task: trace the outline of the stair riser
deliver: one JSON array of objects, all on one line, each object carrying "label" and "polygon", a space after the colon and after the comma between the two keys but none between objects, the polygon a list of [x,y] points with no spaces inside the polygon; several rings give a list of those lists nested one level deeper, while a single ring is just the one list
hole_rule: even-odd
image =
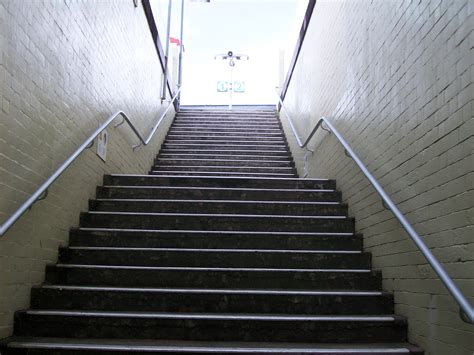
[{"label": "stair riser", "polygon": [[230,124],[235,123],[245,122],[251,124],[256,124],[265,122],[266,123],[281,123],[274,116],[268,115],[264,115],[252,117],[244,115],[227,116],[213,115],[178,115],[175,120],[186,120],[196,122],[208,121],[219,122],[229,122]]},{"label": "stair riser", "polygon": [[362,238],[358,235],[337,236],[329,235],[306,236],[300,235],[295,236],[271,234],[256,235],[250,234],[227,234],[223,233],[207,234],[180,233],[150,232],[88,231],[72,230],[70,236],[70,246],[142,247],[181,248],[206,248],[213,249],[217,248],[259,249],[269,248],[288,250],[362,250]]},{"label": "stair riser", "polygon": [[237,155],[244,156],[257,156],[255,157],[271,156],[272,158],[285,159],[291,158],[287,150],[283,150],[277,151],[265,150],[261,151],[257,150],[236,150],[210,149],[185,149],[163,148],[159,153],[170,154],[190,154],[209,155],[213,157],[221,155],[226,157],[231,156]]},{"label": "stair riser", "polygon": [[198,133],[193,135],[169,134],[166,139],[167,142],[178,141],[196,141],[198,140],[203,141],[207,141],[211,142],[216,141],[220,144],[224,141],[231,141],[254,142],[270,144],[286,144],[286,140],[282,137],[276,137],[269,135],[258,135],[254,134],[249,136],[242,134],[234,134],[230,135],[222,134],[209,135]]},{"label": "stair riser", "polygon": [[[122,352],[127,351],[134,355],[145,355],[166,353],[167,354],[185,354],[189,355],[206,354],[232,355],[239,354],[259,354],[272,355],[286,353],[286,348],[273,347],[265,348],[260,350],[240,348],[235,348],[228,350],[211,346],[198,349],[194,347],[187,347],[187,342],[184,347],[170,348],[166,342],[165,346],[153,349],[152,353],[150,349],[145,351],[133,350],[129,345],[121,346],[119,350],[110,350],[105,349],[97,350],[90,349],[86,350],[75,349],[72,345],[72,349],[66,348],[57,349],[55,348],[27,348],[3,350],[0,345],[0,350],[2,354],[11,355],[70,355],[85,354],[90,355],[117,354],[118,351]],[[370,343],[366,352],[357,347],[357,351],[347,350],[341,343],[342,349],[338,349],[330,348],[330,355],[375,355],[374,348]],[[398,349],[406,350],[403,344],[399,347],[395,346],[390,352],[385,347],[381,346],[384,355],[423,355],[422,351],[413,350],[415,351],[400,352]],[[290,351],[294,355],[305,355],[309,354],[318,355],[327,355],[328,353],[324,346],[310,350],[306,349],[299,351]]]},{"label": "stair riser", "polygon": [[162,171],[158,170],[156,171],[151,171],[149,175],[159,175],[163,176],[166,175],[171,176],[208,177],[254,177],[258,178],[263,177],[276,177],[289,178],[296,177],[296,174],[276,173],[245,173],[223,172],[210,172],[200,171],[196,172],[184,171]]},{"label": "stair riser", "polygon": [[259,128],[266,128],[277,129],[282,127],[278,121],[270,120],[265,121],[263,120],[233,120],[223,119],[219,120],[213,119],[204,119],[198,120],[186,118],[176,118],[173,124],[173,127],[186,126],[210,127],[237,128],[241,127],[244,128],[252,127]]},{"label": "stair riser", "polygon": [[168,137],[175,136],[214,136],[218,137],[233,136],[264,138],[274,138],[283,139],[284,135],[279,131],[271,131],[252,129],[245,130],[241,129],[230,130],[218,129],[211,130],[207,129],[201,129],[171,128],[168,133]]},{"label": "stair riser", "polygon": [[184,201],[149,202],[145,201],[103,201],[91,200],[89,203],[89,209],[93,211],[141,212],[158,213],[164,212],[173,213],[202,213],[217,214],[221,213],[256,214],[302,215],[337,216],[347,216],[347,207],[344,205],[330,205],[292,204],[291,202],[278,204],[274,202],[262,204],[257,202],[253,203],[249,203],[237,202],[233,203],[227,202],[190,202],[190,200]]},{"label": "stair riser", "polygon": [[334,180],[314,180],[292,179],[260,179],[238,178],[227,179],[219,178],[208,178],[204,179],[186,178],[169,178],[144,176],[110,175],[104,175],[104,185],[137,186],[164,186],[187,187],[221,187],[244,188],[290,189],[336,189],[336,184]]},{"label": "stair riser", "polygon": [[242,166],[238,167],[234,166],[187,166],[177,165],[175,166],[164,166],[154,167],[152,171],[155,172],[164,171],[173,171],[194,172],[198,172],[235,173],[243,173],[272,174],[293,174],[296,178],[296,169],[289,167],[248,167]]},{"label": "stair riser", "polygon": [[165,142],[162,147],[163,147],[162,151],[174,151],[179,150],[189,152],[207,151],[228,152],[232,154],[238,151],[245,150],[250,152],[255,155],[254,151],[264,151],[266,155],[268,151],[275,151],[279,154],[288,154],[288,150],[286,145],[275,145],[273,144],[269,145],[254,143],[256,144],[246,143],[248,144],[240,143],[236,143],[228,142],[228,144],[215,143],[215,144],[208,143],[187,141],[183,143],[182,141],[178,141],[174,142]]},{"label": "stair riser", "polygon": [[296,321],[223,320],[165,319],[121,318],[46,316],[29,315],[20,313],[16,315],[15,334],[20,335],[26,334],[38,336],[49,336],[87,338],[115,338],[195,340],[231,341],[272,341],[276,340],[288,342],[325,342],[332,343],[351,342],[364,343],[378,341],[405,341],[406,327],[404,323],[386,322]]},{"label": "stair riser", "polygon": [[170,132],[174,131],[179,132],[185,133],[194,132],[225,132],[229,133],[234,132],[241,133],[265,133],[278,134],[283,136],[281,129],[278,125],[268,125],[264,126],[260,125],[246,125],[242,124],[238,125],[226,124],[190,124],[175,122],[171,127]]},{"label": "stair riser", "polygon": [[303,232],[354,232],[354,223],[352,219],[348,218],[343,219],[321,218],[289,218],[285,216],[274,218],[260,216],[252,217],[239,217],[215,215],[198,216],[196,215],[175,215],[171,216],[157,215],[145,215],[103,214],[81,213],[80,222],[81,227],[94,228],[117,228],[140,229],[162,229],[211,230],[236,231],[260,231],[269,232],[273,231],[278,232],[282,231]]},{"label": "stair riser", "polygon": [[277,191],[259,190],[237,190],[211,189],[201,188],[197,189],[189,188],[151,188],[133,187],[129,188],[111,187],[97,187],[97,198],[134,198],[157,199],[155,198],[168,199],[172,198],[181,199],[198,199],[227,200],[231,199],[246,201],[253,200],[276,201],[292,201],[290,200],[305,202],[340,202],[341,195],[339,191],[327,192],[312,192],[301,190],[281,190]]},{"label": "stair riser", "polygon": [[219,166],[238,167],[250,167],[255,168],[266,167],[271,167],[276,168],[283,167],[294,168],[294,163],[290,161],[283,161],[281,162],[269,160],[261,160],[257,161],[247,160],[234,160],[232,161],[220,159],[178,159],[180,160],[165,159],[163,158],[159,160],[155,160],[153,169],[157,169],[161,167],[165,167],[196,166],[214,166],[221,167]]},{"label": "stair riser", "polygon": [[342,315],[347,314],[358,315],[393,314],[393,298],[387,295],[375,296],[338,296],[296,295],[252,294],[207,293],[189,292],[184,293],[170,291],[160,292],[151,292],[79,290],[32,288],[32,309],[92,310],[107,311],[112,309],[116,311],[184,312],[209,313],[232,313],[297,314]]},{"label": "stair riser", "polygon": [[235,271],[195,270],[191,269],[175,270],[94,268],[68,268],[47,266],[46,282],[50,284],[96,286],[141,287],[154,287],[219,288],[288,289],[303,290],[308,289],[329,290],[333,289],[356,290],[381,290],[381,278],[379,273],[329,272],[300,272],[278,271]]},{"label": "stair riser", "polygon": [[286,142],[282,140],[253,139],[242,138],[222,139],[206,139],[206,137],[183,137],[172,137],[167,139],[164,145],[165,147],[172,146],[199,145],[203,147],[224,147],[236,150],[245,147],[256,147],[256,149],[285,150],[287,149]]},{"label": "stair riser", "polygon": [[247,116],[243,115],[228,116],[212,115],[178,115],[175,120],[187,120],[195,122],[209,121],[214,122],[227,122],[231,123],[234,122],[236,123],[245,122],[250,124],[255,123],[255,124],[262,123],[281,123],[274,116],[268,115],[264,115],[252,117]]},{"label": "stair riser", "polygon": [[302,254],[262,253],[250,251],[243,253],[201,251],[201,252],[178,251],[128,250],[92,250],[60,248],[59,263],[98,265],[155,266],[210,267],[232,267],[255,268],[300,268],[323,269],[327,268],[336,269],[367,269],[371,267],[369,254]]},{"label": "stair riser", "polygon": [[[268,161],[291,162],[292,166],[294,164],[290,156],[286,155],[269,155],[261,154],[257,155],[245,154],[240,155],[220,154],[204,154],[192,152],[190,153],[160,153],[160,160],[166,159],[171,160],[218,160],[240,160],[263,161]],[[156,158],[155,162],[159,160]]]}]

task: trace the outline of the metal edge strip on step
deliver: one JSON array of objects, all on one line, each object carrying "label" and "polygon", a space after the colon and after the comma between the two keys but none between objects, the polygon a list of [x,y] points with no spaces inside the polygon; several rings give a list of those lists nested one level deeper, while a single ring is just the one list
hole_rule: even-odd
[{"label": "metal edge strip on step", "polygon": [[411,352],[406,348],[342,348],[338,349],[332,348],[299,348],[297,344],[293,344],[291,348],[275,347],[270,347],[266,348],[260,347],[254,347],[247,345],[244,347],[226,347],[221,344],[217,346],[207,346],[167,345],[146,345],[94,344],[76,343],[68,341],[67,343],[50,342],[18,341],[9,342],[6,347],[21,349],[27,348],[36,349],[71,350],[107,351],[128,352],[167,352],[171,353],[180,352],[205,353],[219,354],[224,353],[248,354],[259,353],[289,353],[328,354],[365,354],[369,353],[380,354],[408,354]]},{"label": "metal edge strip on step", "polygon": [[164,158],[160,157],[156,159],[157,164],[160,160],[161,162],[166,161],[202,161],[223,162],[254,162],[275,163],[279,163],[277,164],[286,163],[292,163],[292,161],[290,160],[264,160],[266,159],[253,160],[245,159],[247,160],[227,159],[217,159],[213,158],[203,159],[195,158],[191,159],[175,158]]},{"label": "metal edge strip on step", "polygon": [[172,129],[176,133],[189,133],[190,131],[202,133],[202,132],[213,133],[230,133],[234,132],[249,133],[270,133],[281,134],[282,130],[276,125],[272,126],[252,125],[241,125],[223,124],[219,125],[215,124],[195,124],[177,123],[170,127],[170,133]]},{"label": "metal edge strip on step", "polygon": [[86,269],[105,269],[128,270],[139,270],[162,271],[198,271],[221,272],[278,272],[301,273],[346,273],[370,273],[373,271],[369,269],[302,269],[296,268],[292,269],[284,268],[240,268],[232,267],[228,268],[220,267],[165,267],[143,266],[117,265],[105,265],[83,264],[65,264],[59,263],[54,266],[60,268],[73,269],[71,268]]},{"label": "metal edge strip on step", "polygon": [[203,168],[210,169],[208,168],[217,169],[244,169],[267,170],[279,170],[283,171],[288,170],[293,171],[296,169],[293,167],[283,167],[277,166],[273,167],[257,166],[237,166],[215,165],[161,165],[157,164],[153,166],[158,169],[161,168],[190,168],[188,169],[197,168]]},{"label": "metal edge strip on step", "polygon": [[88,211],[83,214],[100,215],[111,215],[134,216],[153,216],[157,217],[161,216],[166,217],[202,217],[233,218],[258,218],[281,219],[285,218],[292,219],[305,219],[309,220],[316,219],[337,219],[341,220],[352,219],[346,216],[330,216],[322,215],[324,216],[294,215],[271,215],[263,214],[259,215],[249,214],[223,214],[201,213],[167,213],[145,212],[129,212],[107,211]]},{"label": "metal edge strip on step", "polygon": [[225,191],[251,191],[274,192],[312,192],[321,193],[327,192],[329,193],[336,191],[332,189],[278,189],[256,188],[251,187],[247,188],[244,187],[240,188],[218,187],[213,187],[189,186],[191,187],[183,186],[143,186],[139,185],[135,186],[131,185],[103,185],[104,188],[132,189],[142,188],[145,189],[165,189],[188,190],[202,190]]},{"label": "metal edge strip on step", "polygon": [[[229,154],[211,154],[189,153],[171,153],[165,152],[159,154],[159,158],[156,160],[160,160],[164,157],[168,160],[180,159],[181,160],[190,160],[183,158],[189,157],[193,160],[196,159],[192,157],[197,157],[201,158],[202,157],[209,156],[209,159],[215,159],[216,157],[223,158],[227,157],[244,158],[255,158],[253,159],[245,159],[252,161],[261,161],[259,160],[266,161],[280,157],[277,155],[260,155],[256,154],[252,155],[253,154],[241,155],[237,154],[233,155]],[[275,161],[282,162],[293,162],[289,158],[289,156],[280,156],[281,159]],[[170,158],[167,156],[176,156],[177,158]],[[236,159],[225,159],[228,160],[238,160]]]},{"label": "metal edge strip on step", "polygon": [[245,234],[255,236],[262,235],[266,236],[267,235],[300,236],[312,236],[316,237],[325,236],[330,236],[341,237],[354,236],[355,234],[351,232],[273,232],[251,231],[216,231],[212,230],[208,231],[196,230],[175,230],[137,229],[115,228],[83,227],[76,228],[81,231],[102,232],[114,232],[137,233],[163,233],[180,234],[184,233],[195,234],[227,234],[231,235],[233,234],[240,235]]},{"label": "metal edge strip on step", "polygon": [[177,203],[204,203],[217,204],[221,203],[236,204],[265,204],[294,205],[317,206],[338,205],[343,206],[343,204],[339,202],[335,202],[329,201],[330,202],[322,201],[315,202],[307,201],[309,202],[301,201],[287,201],[251,200],[208,200],[176,199],[133,199],[119,198],[121,199],[113,198],[98,198],[93,201],[104,202],[148,202],[160,203],[164,202]]},{"label": "metal edge strip on step", "polygon": [[360,251],[338,250],[295,250],[273,249],[222,249],[214,248],[210,249],[190,248],[159,248],[151,247],[147,248],[135,247],[97,247],[71,246],[66,248],[70,250],[100,251],[130,251],[163,252],[185,252],[208,253],[228,253],[243,254],[247,253],[256,254],[299,254],[297,255],[306,254],[310,255],[313,254],[332,254],[355,255],[360,255],[364,252]]},{"label": "metal edge strip on step", "polygon": [[188,288],[154,288],[132,287],[118,287],[96,286],[55,285],[41,285],[41,289],[63,290],[80,291],[95,291],[118,292],[157,293],[193,293],[208,294],[253,295],[274,295],[297,296],[358,296],[362,297],[371,296],[382,296],[388,294],[381,291],[332,291],[294,290],[281,290],[277,289],[273,290],[250,289],[210,289]]},{"label": "metal edge strip on step", "polygon": [[[319,178],[314,179],[288,178],[253,178],[248,180],[251,180],[249,181],[256,180],[290,180],[307,182],[324,181],[331,181],[331,179]],[[144,177],[148,178],[152,177],[155,178],[158,176],[154,176],[139,174],[109,174],[109,176],[126,177]],[[219,179],[240,179],[242,178],[224,177],[213,177],[211,178]],[[178,177],[182,177],[188,179],[190,178],[186,176],[175,176]],[[170,176],[166,176],[167,179]],[[210,177],[205,177],[209,178],[210,180]]]},{"label": "metal edge strip on step", "polygon": [[253,314],[240,314],[225,313],[221,314],[217,313],[208,314],[204,313],[164,312],[130,312],[120,311],[116,312],[106,311],[89,311],[57,310],[26,310],[25,313],[29,315],[44,316],[90,317],[106,318],[134,318],[151,319],[155,318],[162,319],[182,319],[205,320],[236,320],[259,321],[309,321],[330,322],[334,321],[345,322],[394,322],[399,317],[389,315],[381,316],[318,316],[296,315]]},{"label": "metal edge strip on step", "polygon": [[259,146],[271,146],[278,147],[282,149],[287,149],[286,141],[282,139],[276,139],[272,140],[266,139],[258,139],[256,138],[243,136],[238,138],[224,141],[219,141],[215,139],[215,137],[206,136],[200,137],[193,137],[189,136],[190,138],[167,137],[164,143],[166,145],[171,143],[178,144],[188,143],[197,144],[203,144],[211,146],[242,146],[246,144],[249,145],[249,144]]},{"label": "metal edge strip on step", "polygon": [[[210,171],[180,171],[168,170],[164,171],[156,170],[152,170],[150,175],[159,174],[164,174],[161,176],[165,176],[167,172],[169,175],[167,176],[174,176],[180,173],[186,173],[188,177],[200,178],[203,177],[216,177],[220,176],[225,177],[244,177],[242,178],[251,177],[269,177],[273,176],[288,177],[293,177],[296,175],[293,173],[266,173],[246,172]],[[196,175],[198,174],[209,174],[207,175]],[[219,174],[221,175],[214,175]]]}]

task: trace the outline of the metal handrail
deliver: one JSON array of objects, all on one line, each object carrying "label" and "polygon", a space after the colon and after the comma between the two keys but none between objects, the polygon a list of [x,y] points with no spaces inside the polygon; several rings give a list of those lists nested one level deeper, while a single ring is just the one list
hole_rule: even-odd
[{"label": "metal handrail", "polygon": [[[280,96],[278,95],[280,105],[284,111],[297,142],[301,148],[305,148],[318,129],[321,128],[333,134],[344,148],[346,155],[354,160],[354,161],[378,193],[382,200],[384,207],[390,210],[397,219],[426,259],[460,307],[460,316],[463,321],[467,323],[474,324],[474,308],[449,275],[405,217],[381,186],[373,175],[369,171],[347,142],[328,119],[324,117],[320,118],[304,142],[300,138],[290,116],[286,110]],[[326,127],[328,128],[323,127],[323,122]]]},{"label": "metal handrail", "polygon": [[0,237],[4,235],[18,220],[36,201],[44,199],[47,195],[48,189],[59,177],[77,158],[84,150],[92,147],[96,137],[106,128],[120,115],[123,119],[119,124],[115,125],[116,128],[126,121],[132,130],[139,139],[141,143],[131,146],[134,150],[140,146],[148,144],[162,121],[175,101],[181,89],[180,87],[173,97],[166,109],[157,121],[147,138],[145,140],[138,131],[125,112],[119,111],[110,116],[104,123],[91,134],[77,150],[67,158],[30,197],[0,226]]}]

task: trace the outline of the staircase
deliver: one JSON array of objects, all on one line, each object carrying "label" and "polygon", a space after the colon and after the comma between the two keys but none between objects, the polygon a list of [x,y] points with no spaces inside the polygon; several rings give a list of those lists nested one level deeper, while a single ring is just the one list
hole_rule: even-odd
[{"label": "staircase", "polygon": [[81,214],[79,228],[71,230],[69,247],[60,248],[58,264],[47,267],[45,284],[32,289],[31,309],[16,313],[14,336],[4,341],[1,354],[82,354],[117,353],[149,354],[153,353],[222,354],[248,353],[337,354],[423,354],[419,349],[406,343],[407,320],[393,314],[393,295],[381,291],[381,273],[372,270],[370,254],[362,252],[362,237],[354,233],[354,220],[350,218],[333,181],[320,179],[298,179],[279,121],[272,110],[239,111],[183,110],[177,116],[149,175],[109,175],[104,177],[104,185],[97,188],[97,199],[90,201],[90,211]]}]

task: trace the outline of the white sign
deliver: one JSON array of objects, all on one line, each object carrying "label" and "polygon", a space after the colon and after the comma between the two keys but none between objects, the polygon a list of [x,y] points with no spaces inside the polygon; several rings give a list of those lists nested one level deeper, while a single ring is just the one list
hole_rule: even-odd
[{"label": "white sign", "polygon": [[97,154],[105,163],[106,159],[107,147],[108,138],[108,134],[107,130],[104,130],[98,135],[97,140]]},{"label": "white sign", "polygon": [[217,84],[217,92],[228,92],[230,91],[238,93],[244,93],[245,91],[245,82],[243,81],[235,81],[232,83],[227,82],[229,81],[218,81]]}]

